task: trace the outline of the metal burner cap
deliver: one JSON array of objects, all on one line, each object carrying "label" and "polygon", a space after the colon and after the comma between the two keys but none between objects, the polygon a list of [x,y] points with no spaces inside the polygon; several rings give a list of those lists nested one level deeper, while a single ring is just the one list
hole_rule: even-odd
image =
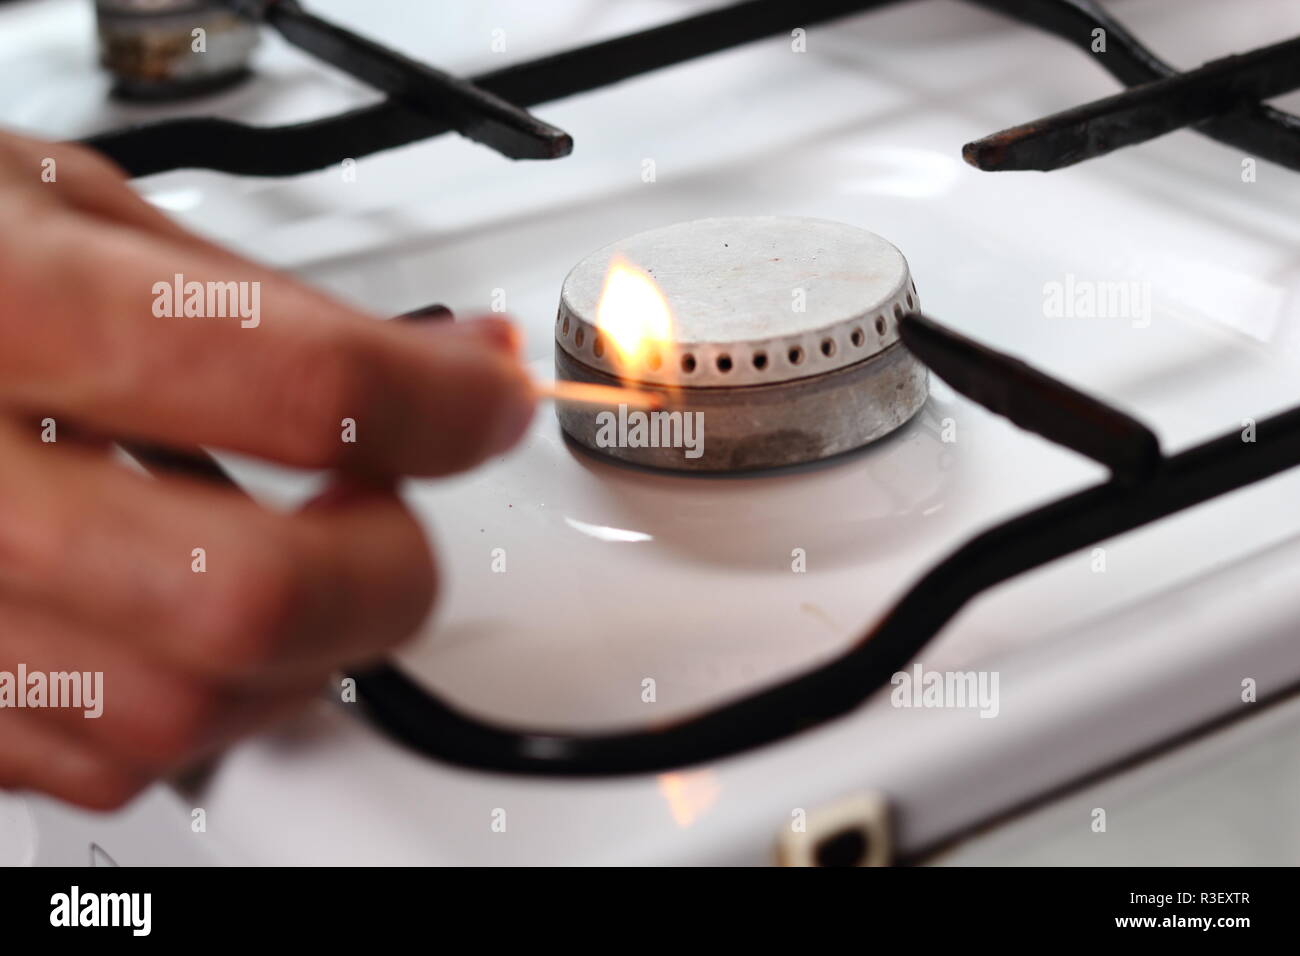
[{"label": "metal burner cap", "polygon": [[[636,464],[682,471],[748,471],[814,461],[860,447],[900,427],[920,409],[927,396],[927,371],[898,340],[898,319],[920,307],[905,259],[881,237],[847,225],[814,219],[755,217],[698,220],[641,233],[592,254],[570,273],[563,286],[557,320],[555,361],[557,378],[609,386],[630,380],[659,397],[662,408],[634,422],[621,404],[615,433],[612,407],[594,408],[556,402],[556,413],[567,436],[594,452]],[[649,284],[620,270],[609,294],[621,300],[612,319],[643,313],[641,324],[628,319],[633,349],[596,329],[597,311],[611,263],[617,255],[652,278],[667,304],[668,318]],[[632,368],[615,365],[617,345],[627,349]]]},{"label": "metal burner cap", "polygon": [[771,384],[811,377],[855,364],[876,355],[898,340],[897,319],[920,306],[905,258],[892,244],[870,232],[837,222],[796,217],[737,217],[700,219],[643,232],[599,250],[576,265],[563,284],[556,331],[557,345],[581,364],[612,374],[621,374],[596,327],[596,309],[611,260],[618,254],[652,276],[672,310],[674,340],[634,375],[642,382],[689,387],[715,387]]}]

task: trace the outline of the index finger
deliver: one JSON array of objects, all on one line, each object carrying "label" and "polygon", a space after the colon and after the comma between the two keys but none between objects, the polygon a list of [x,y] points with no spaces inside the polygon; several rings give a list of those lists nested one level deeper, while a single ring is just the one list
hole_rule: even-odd
[{"label": "index finger", "polygon": [[10,292],[0,303],[0,401],[24,411],[73,421],[118,438],[224,448],[299,466],[427,476],[460,470],[510,446],[525,430],[534,406],[527,375],[496,332],[479,333],[458,323],[412,327],[377,321],[280,273],[199,247],[184,246],[130,226],[57,212],[27,228],[20,243],[6,238],[0,260],[0,284]]}]

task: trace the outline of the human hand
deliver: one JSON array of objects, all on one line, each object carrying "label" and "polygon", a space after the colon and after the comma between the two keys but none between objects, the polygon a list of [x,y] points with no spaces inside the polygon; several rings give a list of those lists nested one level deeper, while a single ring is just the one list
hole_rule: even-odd
[{"label": "human hand", "polygon": [[[36,789],[91,808],[117,807],[152,779],[170,773],[304,703],[336,669],[368,661],[413,633],[435,599],[435,567],[420,528],[393,491],[394,477],[458,472],[508,448],[523,434],[533,409],[530,386],[515,354],[512,329],[500,320],[412,325],[381,322],[188,233],[135,194],[111,165],[84,149],[0,134],[0,594],[0,786]],[[176,476],[146,477],[113,460],[110,440],[135,441],[181,449],[209,446],[336,474],[325,493],[295,514],[267,510],[240,493]],[[21,665],[29,673],[103,673],[102,715],[87,720],[81,707],[17,708],[5,699],[5,672],[14,684]],[[227,317],[186,317],[164,287],[184,283],[227,283],[207,305],[231,295]]]}]

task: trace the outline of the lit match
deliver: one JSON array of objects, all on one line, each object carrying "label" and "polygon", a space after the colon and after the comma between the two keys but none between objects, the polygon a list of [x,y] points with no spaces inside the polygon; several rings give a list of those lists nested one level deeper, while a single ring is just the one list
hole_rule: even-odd
[{"label": "lit match", "polygon": [[534,383],[534,395],[540,399],[552,399],[558,402],[612,406],[625,405],[631,408],[653,410],[663,407],[663,398],[657,393],[621,387],[565,380]]}]

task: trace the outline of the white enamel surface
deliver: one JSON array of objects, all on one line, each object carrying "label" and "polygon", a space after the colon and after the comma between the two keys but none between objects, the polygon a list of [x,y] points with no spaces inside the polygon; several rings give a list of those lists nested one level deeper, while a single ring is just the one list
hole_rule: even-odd
[{"label": "white enamel surface", "polygon": [[[547,374],[559,283],[590,250],[645,229],[708,215],[799,215],[843,221],[883,235],[904,251],[929,313],[1141,415],[1173,452],[1300,401],[1296,363],[1300,323],[1300,178],[1261,162],[1256,183],[1242,183],[1240,153],[1185,132],[1056,174],[980,174],[959,161],[962,143],[993,130],[1115,91],[1115,81],[1063,42],[958,4],[928,0],[810,30],[804,55],[779,37],[536,110],[576,136],[575,155],[558,163],[512,163],[452,136],[359,161],[355,184],[334,169],[281,182],[183,170],[141,182],[140,189],[191,227],[386,315],[438,300],[464,313],[485,309],[498,289],[527,332],[529,361]],[[1265,696],[1300,677],[1294,641],[1300,474],[1295,472],[1106,544],[1106,573],[1080,553],[994,591],[960,616],[923,657],[927,668],[997,665],[1002,674],[1002,715],[894,710],[880,700],[834,725],[749,756],[664,777],[552,782],[469,773],[427,762],[387,743],[346,708],[325,705],[290,729],[237,748],[202,798],[232,856],[259,862],[763,862],[792,808],[815,806],[857,787],[882,787],[905,808],[902,848],[927,846],[1031,795],[1234,707],[1240,678],[1255,675]],[[932,562],[986,525],[1103,478],[1100,469],[978,410],[936,381],[928,408],[891,438],[860,453],[794,472],[733,479],[658,475],[618,468],[573,452],[545,408],[519,449],[473,474],[408,489],[438,545],[447,582],[442,608],[401,660],[425,684],[488,718],[592,730],[689,713],[806,668],[843,649]],[[697,3],[365,5],[317,0],[316,7],[446,68],[470,73],[680,16]],[[51,2],[0,9],[0,79],[12,90],[0,120],[57,136],[196,108],[104,108],[81,26],[57,15],[82,5]],[[1113,5],[1135,33],[1180,66],[1300,33],[1300,8],[1261,0],[1243,17],[1210,0],[1142,2]],[[331,111],[374,97],[269,39],[258,53],[262,78],[204,107],[264,124]],[[1150,319],[1046,319],[1044,285],[1074,280],[1150,282]],[[237,473],[267,499],[295,500],[312,481],[241,461]],[[490,53],[493,29],[506,30],[507,53]],[[507,833],[490,829],[495,808],[508,811]],[[643,679],[656,680],[657,703],[641,701]],[[490,569],[495,548],[505,549],[507,573]],[[806,553],[807,573],[791,572],[793,550]],[[645,158],[655,160],[656,182],[641,180]]]}]

